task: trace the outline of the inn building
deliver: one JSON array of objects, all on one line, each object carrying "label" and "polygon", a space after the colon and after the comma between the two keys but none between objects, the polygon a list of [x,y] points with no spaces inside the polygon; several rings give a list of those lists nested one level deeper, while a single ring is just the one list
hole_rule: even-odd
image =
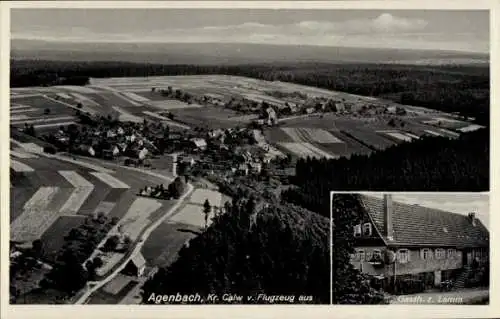
[{"label": "inn building", "polygon": [[489,262],[489,231],[474,214],[464,215],[421,206],[394,202],[391,195],[384,195],[383,199],[364,195],[358,195],[362,209],[361,220],[353,229],[356,246],[355,252],[351,257],[351,262],[355,268],[382,280],[387,284],[393,282],[395,278],[420,280],[425,283],[426,287],[439,286],[443,280],[453,280],[457,288],[463,287],[467,278],[479,267]]}]

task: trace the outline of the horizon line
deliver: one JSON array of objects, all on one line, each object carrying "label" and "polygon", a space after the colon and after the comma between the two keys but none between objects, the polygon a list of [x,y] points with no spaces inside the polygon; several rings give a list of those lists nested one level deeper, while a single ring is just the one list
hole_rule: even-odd
[{"label": "horizon line", "polygon": [[[304,44],[286,44],[276,43],[276,44],[252,42],[223,42],[205,41],[192,42],[146,41],[134,41],[118,40],[114,41],[84,40],[80,39],[70,40],[62,40],[40,39],[16,38],[11,37],[10,41],[46,42],[44,43],[73,44],[77,43],[92,44],[171,44],[184,44],[182,45],[190,44],[194,45],[199,44],[233,45],[250,45],[273,46],[306,47],[329,48],[346,48],[357,49],[380,50],[387,50],[410,51],[416,52],[420,51],[431,52],[440,52],[470,54],[488,56],[488,60],[491,55],[491,47],[488,52],[480,51],[458,50],[448,49],[408,48],[386,47],[370,47],[341,45],[326,45]],[[11,51],[16,49],[11,46]]]}]

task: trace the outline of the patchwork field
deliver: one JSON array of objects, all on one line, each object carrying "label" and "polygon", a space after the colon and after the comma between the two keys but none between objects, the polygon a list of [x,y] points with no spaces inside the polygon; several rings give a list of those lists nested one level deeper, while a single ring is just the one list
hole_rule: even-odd
[{"label": "patchwork field", "polygon": [[392,140],[393,140],[398,143],[401,142],[412,142],[412,141],[420,138],[420,137],[413,134],[401,131],[398,131],[394,130],[392,131],[376,131],[381,135],[387,137]]},{"label": "patchwork field", "polygon": [[284,128],[276,128],[268,130],[265,133],[267,139],[270,143],[274,144],[286,152],[298,157],[335,158],[345,155],[349,149],[349,145],[339,138],[340,134],[338,131],[334,133],[323,129],[309,128],[286,127]]},{"label": "patchwork field", "polygon": [[[14,148],[11,158],[12,163],[19,163],[11,165],[11,197],[10,206],[11,240],[18,242],[30,242],[36,239],[42,238],[47,248],[47,253],[51,254],[60,249],[64,237],[70,229],[77,226],[83,222],[86,216],[92,216],[100,212],[112,217],[118,217],[122,225],[122,230],[134,238],[154,219],[162,213],[162,209],[170,207],[170,202],[161,202],[136,197],[137,190],[146,183],[156,184],[165,182],[165,180],[122,169],[120,173],[112,171],[98,171],[90,169],[93,165],[89,163],[87,167],[72,163],[73,160],[67,159],[68,162],[47,158]],[[32,170],[19,172],[19,164],[29,166]]]},{"label": "patchwork field", "polygon": [[459,121],[459,120],[442,117],[434,117],[433,119],[421,121],[424,124],[450,129],[458,129],[463,128],[469,125],[469,123],[463,121]]},{"label": "patchwork field", "polygon": [[215,107],[205,107],[201,108],[193,108],[177,109],[169,111],[174,115],[174,120],[178,120],[193,127],[203,127],[207,126],[210,128],[230,128],[251,122],[244,118],[240,119],[238,114],[232,110]]},{"label": "patchwork field", "polygon": [[[145,119],[156,120],[168,123],[176,128],[187,129],[199,127],[218,128],[228,128],[246,125],[256,119],[256,115],[243,115],[225,108],[186,103],[163,96],[160,91],[169,87],[198,96],[209,96],[226,101],[232,98],[245,98],[259,102],[263,101],[282,105],[286,101],[294,98],[278,98],[271,96],[276,91],[293,93],[297,92],[314,97],[341,99],[353,103],[364,103],[386,105],[383,101],[370,97],[365,97],[295,84],[276,81],[264,81],[243,77],[219,75],[200,75],[196,76],[163,76],[124,78],[107,78],[91,79],[91,85],[84,87],[19,88],[12,91],[11,123],[17,127],[29,123],[42,130],[56,129],[60,125],[68,125],[74,121],[74,109],[61,103],[76,104],[79,100],[87,107],[103,115],[119,116],[119,120],[139,122]],[[395,126],[388,126],[389,117],[378,115],[372,117],[329,114],[312,116],[302,115],[281,121],[284,131],[271,130],[266,136],[270,142],[284,151],[300,157],[305,155],[335,157],[357,153],[364,153],[368,149],[382,149],[409,139],[424,136],[444,136],[454,138],[461,132],[473,131],[481,127],[455,118],[451,115],[412,106],[404,106],[409,112],[408,116],[397,116],[400,122]],[[174,117],[172,121],[161,111],[172,113]],[[45,108],[51,108],[51,114],[42,114]],[[398,132],[379,133],[379,131],[393,130]],[[58,97],[59,101],[50,98]]]},{"label": "patchwork field", "polygon": [[[354,154],[367,154],[373,150],[382,149],[404,142],[410,142],[418,139],[423,136],[442,136],[450,138],[458,138],[460,130],[453,130],[435,126],[431,123],[425,124],[423,119],[430,119],[424,116],[401,118],[391,127],[387,118],[360,118],[341,116],[333,114],[326,114],[320,117],[305,117],[289,120],[278,128],[267,128],[264,133],[268,142],[275,145],[283,151],[298,157],[325,157],[329,158]],[[469,125],[470,129],[464,127],[464,131],[480,129],[481,126]]]},{"label": "patchwork field", "polygon": [[330,143],[343,143],[342,141],[329,132],[325,130],[321,129],[303,128],[282,128],[283,131],[290,137],[292,141],[297,142],[309,142],[325,144]]},{"label": "patchwork field", "polygon": [[336,158],[336,156],[331,155],[329,152],[325,151],[318,147],[310,143],[279,143],[280,146],[285,149],[290,153],[298,157],[304,158],[308,157],[317,158],[328,158],[326,159]]},{"label": "patchwork field", "polygon": [[57,129],[62,125],[67,125],[75,123],[75,110],[68,107],[52,99],[41,96],[34,96],[30,97],[22,97],[13,99],[10,109],[10,125],[17,127],[24,127],[26,124],[33,125],[36,130]]},{"label": "patchwork field", "polygon": [[167,111],[179,109],[192,108],[198,108],[202,107],[201,105],[193,103],[189,104],[181,101],[175,100],[163,100],[159,101],[153,101],[147,102],[148,105],[156,108],[163,111]]}]

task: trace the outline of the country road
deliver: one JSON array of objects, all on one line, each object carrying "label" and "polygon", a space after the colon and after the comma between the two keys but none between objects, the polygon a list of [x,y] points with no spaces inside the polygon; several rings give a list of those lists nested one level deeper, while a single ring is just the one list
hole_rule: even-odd
[{"label": "country road", "polygon": [[85,292],[74,304],[84,304],[87,299],[96,291],[102,287],[110,281],[123,270],[130,260],[138,254],[142,248],[145,242],[154,230],[167,218],[172,216],[181,205],[186,198],[190,196],[194,189],[194,188],[191,184],[187,184],[189,189],[181,196],[176,204],[159,219],[153,224],[148,228],[147,228],[141,236],[129,257],[122,261],[120,266],[112,273],[105,278],[99,281],[88,282],[87,285],[90,289]]},{"label": "country road", "polygon": [[[195,188],[192,184],[187,183],[187,190],[177,201],[177,202],[152,224],[142,232],[135,245],[128,257],[120,261],[114,271],[103,279],[98,281],[87,282],[87,289],[75,302],[75,304],[83,304],[92,294],[110,281],[125,268],[129,261],[137,255],[141,250],[144,244],[154,230],[163,222],[168,218],[175,214],[179,208],[183,205],[185,200],[191,195]],[[27,152],[36,154],[43,157],[55,159],[88,168],[96,171],[113,173],[112,167],[116,169],[114,170],[124,174],[128,171],[133,171],[141,173],[146,180],[145,175],[149,175],[170,182],[174,179],[171,176],[139,168],[122,166],[112,163],[101,163],[100,161],[88,159],[84,160],[77,156],[68,157],[63,155],[55,154],[49,154],[36,150],[29,146],[12,139],[11,142],[22,148]]]}]

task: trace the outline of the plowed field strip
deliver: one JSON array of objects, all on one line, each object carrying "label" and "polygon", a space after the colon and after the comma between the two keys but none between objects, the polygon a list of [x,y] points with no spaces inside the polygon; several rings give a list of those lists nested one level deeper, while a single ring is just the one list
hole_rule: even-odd
[{"label": "plowed field strip", "polygon": [[11,225],[11,239],[15,241],[32,241],[40,237],[43,233],[58,217],[58,210],[47,210],[47,208],[54,198],[59,190],[57,187],[42,187],[32,196],[24,206],[23,212]]},{"label": "plowed field strip", "polygon": [[300,128],[299,127],[299,132],[304,135],[303,136],[308,138],[307,142],[316,143],[326,144],[327,143],[343,143],[343,141],[338,138],[331,133],[327,131],[322,129]]},{"label": "plowed field strip", "polygon": [[23,213],[23,208],[26,202],[37,192],[38,188],[34,187],[25,187],[17,188],[15,187],[10,190],[10,224],[18,217]]}]

